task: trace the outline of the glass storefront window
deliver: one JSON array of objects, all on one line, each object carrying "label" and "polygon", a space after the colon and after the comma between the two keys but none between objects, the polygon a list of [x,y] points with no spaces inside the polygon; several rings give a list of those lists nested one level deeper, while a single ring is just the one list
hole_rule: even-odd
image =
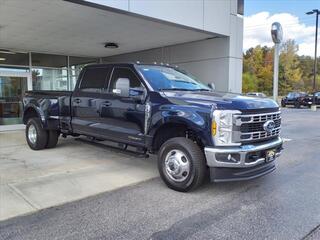
[{"label": "glass storefront window", "polygon": [[73,90],[80,72],[83,67],[87,64],[92,63],[97,63],[97,59],[95,58],[73,57],[69,57],[69,72],[67,67],[68,65],[68,60],[67,56],[45,54],[35,53],[31,53],[32,65],[32,75],[33,89],[36,90]]},{"label": "glass storefront window", "polygon": [[33,90],[58,90],[62,91],[64,90],[68,90],[68,79],[67,60],[67,56],[56,55],[35,53],[31,53],[32,65],[32,80]]},{"label": "glass storefront window", "polygon": [[2,125],[18,124],[22,123],[22,99],[26,90],[31,88],[30,84],[32,79],[32,90],[53,90],[62,91],[73,90],[80,72],[85,65],[98,62],[98,58],[74,57],[69,56],[69,64],[67,56],[36,53],[31,53],[31,65],[29,62],[30,57],[29,53],[16,52],[0,49],[0,130]]},{"label": "glass storefront window", "polygon": [[68,87],[68,71],[66,67],[64,68],[32,68],[32,80],[33,90],[50,90],[65,91],[69,90]]}]

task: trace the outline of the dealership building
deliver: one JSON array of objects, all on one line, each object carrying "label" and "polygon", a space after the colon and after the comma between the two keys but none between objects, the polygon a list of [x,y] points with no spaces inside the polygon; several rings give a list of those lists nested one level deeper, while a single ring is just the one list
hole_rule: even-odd
[{"label": "dealership building", "polygon": [[160,63],[174,65],[189,72],[203,82],[215,84],[217,90],[222,91],[241,92],[242,76],[243,0],[87,0],[0,0],[0,131],[22,128],[21,117],[23,112],[22,98],[26,90],[72,90],[80,71],[84,65],[92,63],[127,62]]}]

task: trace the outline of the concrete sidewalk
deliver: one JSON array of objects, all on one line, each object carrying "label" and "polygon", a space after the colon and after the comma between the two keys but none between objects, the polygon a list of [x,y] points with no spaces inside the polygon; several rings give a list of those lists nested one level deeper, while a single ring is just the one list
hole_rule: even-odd
[{"label": "concrete sidewalk", "polygon": [[32,151],[26,144],[23,131],[17,131],[15,132],[0,132],[0,220],[4,220],[12,217],[29,213],[42,209],[72,201],[146,180],[158,176],[155,157],[151,157],[147,159],[129,155],[120,151],[109,148],[104,148],[90,144],[83,143],[72,138],[64,139],[60,138],[56,148],[39,151]]}]

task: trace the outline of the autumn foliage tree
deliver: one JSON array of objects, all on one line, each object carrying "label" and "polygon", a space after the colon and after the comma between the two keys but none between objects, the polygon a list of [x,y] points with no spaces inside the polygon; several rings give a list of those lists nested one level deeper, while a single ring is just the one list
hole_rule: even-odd
[{"label": "autumn foliage tree", "polygon": [[[313,60],[311,57],[300,56],[297,54],[298,50],[298,46],[294,40],[289,40],[282,44],[281,49],[279,65],[279,94],[284,95],[291,91],[310,91],[312,90]],[[272,95],[273,73],[273,55],[274,49],[266,46],[263,47],[257,46],[249,49],[244,53],[243,60],[243,91],[244,93],[252,91],[259,92],[263,92],[268,95]]]}]

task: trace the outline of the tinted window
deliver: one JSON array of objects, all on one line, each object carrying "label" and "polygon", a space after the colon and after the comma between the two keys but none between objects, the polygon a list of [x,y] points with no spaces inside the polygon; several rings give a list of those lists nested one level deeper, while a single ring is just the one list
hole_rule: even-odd
[{"label": "tinted window", "polygon": [[113,73],[110,85],[110,89],[111,93],[112,91],[115,87],[116,80],[120,78],[128,78],[130,82],[130,88],[137,88],[142,87],[141,83],[137,76],[136,75],[131,69],[127,68],[115,68],[113,72]]},{"label": "tinted window", "polygon": [[83,77],[81,82],[80,89],[101,89],[107,86],[107,82],[106,82],[109,76],[110,72],[110,68],[90,68],[86,69]]}]

